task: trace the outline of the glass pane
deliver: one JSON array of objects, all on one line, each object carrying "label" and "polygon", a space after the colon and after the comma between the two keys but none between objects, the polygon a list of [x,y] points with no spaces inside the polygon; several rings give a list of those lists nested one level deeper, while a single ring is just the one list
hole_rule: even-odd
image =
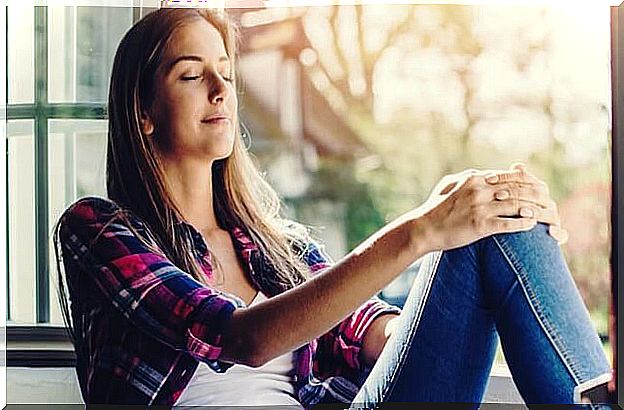
[{"label": "glass pane", "polygon": [[7,155],[8,169],[8,205],[9,289],[10,318],[12,322],[21,323],[35,323],[35,222],[34,167],[34,139],[33,134],[34,122],[30,120],[8,121],[7,135],[8,139]]},{"label": "glass pane", "polygon": [[106,102],[110,73],[117,45],[126,31],[130,28],[132,21],[132,7],[94,7],[56,6],[48,8],[49,36],[49,49],[55,51],[49,53],[49,98],[51,102]]},{"label": "glass pane", "polygon": [[9,103],[33,103],[34,97],[34,7],[25,5],[13,5],[8,8],[8,19],[7,23],[8,33],[8,98]]},{"label": "glass pane", "polygon": [[[105,160],[107,136],[107,120],[50,120],[49,125],[49,191],[50,205],[49,222],[50,233],[64,209],[78,198],[88,195],[105,196]],[[63,324],[58,301],[57,286],[57,274],[53,244],[51,242],[50,251],[51,270],[53,274],[50,289],[50,322],[56,324]]]},{"label": "glass pane", "polygon": [[[348,163],[333,165],[322,152],[321,171],[313,184],[314,192],[340,192],[343,185],[350,193],[337,199],[349,203],[344,234],[349,239],[347,251],[383,224],[424,201],[443,175],[469,168],[502,169],[517,161],[525,161],[532,172],[545,181],[558,204],[563,226],[571,233],[563,252],[598,331],[605,334],[608,329],[610,164],[609,9],[592,4],[556,6],[505,7],[432,5],[366,6],[357,14],[350,6],[311,7],[302,20],[310,48],[301,52],[300,59],[314,89],[324,97],[316,102],[312,91],[304,102],[303,121],[307,138],[326,135],[338,147],[346,133],[332,132],[341,121],[351,125],[371,155],[355,164],[353,175],[348,175]],[[411,281],[396,281],[387,291],[394,301],[406,297]],[[323,101],[340,113],[339,120],[324,113]],[[296,200],[310,206],[309,193]],[[265,113],[268,105],[258,98]],[[355,188],[362,182],[367,189]],[[279,87],[291,86],[280,82]]]}]

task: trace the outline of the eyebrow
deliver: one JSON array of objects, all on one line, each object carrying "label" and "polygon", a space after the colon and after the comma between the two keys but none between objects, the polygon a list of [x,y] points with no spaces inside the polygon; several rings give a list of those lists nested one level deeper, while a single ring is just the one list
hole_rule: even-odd
[{"label": "eyebrow", "polygon": [[[177,64],[182,61],[189,61],[202,62],[204,61],[202,57],[195,55],[183,55],[178,57],[173,61],[173,62],[168,65],[167,69],[167,73],[171,71],[174,67]],[[224,55],[219,58],[218,62],[220,63],[224,61],[230,62],[228,57]]]}]

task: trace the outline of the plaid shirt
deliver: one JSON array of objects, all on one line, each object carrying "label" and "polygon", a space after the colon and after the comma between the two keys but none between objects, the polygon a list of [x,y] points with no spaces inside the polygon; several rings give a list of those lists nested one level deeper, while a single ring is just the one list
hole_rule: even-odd
[{"label": "plaid shirt", "polygon": [[[60,219],[60,240],[70,300],[70,308],[75,334],[76,368],[83,398],[87,404],[128,404],[173,405],[184,390],[201,361],[217,372],[224,372],[234,364],[218,360],[222,349],[222,332],[236,308],[247,306],[238,296],[207,287],[177,267],[165,257],[152,240],[139,239],[136,233],[145,238],[151,237],[146,227],[138,217],[128,212],[128,223],[118,219],[106,224],[120,207],[110,200],[96,197],[87,197],[78,201],[68,208]],[[296,350],[295,392],[301,404],[307,408],[314,404],[332,402],[350,403],[371,370],[358,360],[363,338],[373,319],[384,313],[400,313],[400,308],[388,304],[375,296],[366,302],[327,333],[313,340]],[[243,267],[253,277],[259,266],[253,262],[258,249],[242,229],[234,228],[231,232],[236,251],[245,263]],[[329,267],[332,262],[319,246],[311,243],[303,257],[313,275]],[[206,245],[201,235],[190,224],[182,223],[190,231],[196,256],[207,275],[211,272]]]}]

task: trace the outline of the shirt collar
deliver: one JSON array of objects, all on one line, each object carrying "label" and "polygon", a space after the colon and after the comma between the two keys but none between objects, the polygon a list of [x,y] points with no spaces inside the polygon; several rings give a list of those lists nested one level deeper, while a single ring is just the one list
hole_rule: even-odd
[{"label": "shirt collar", "polygon": [[242,251],[254,251],[259,249],[256,243],[254,243],[246,232],[242,227],[237,226],[232,229],[232,235],[236,241],[240,244]]},{"label": "shirt collar", "polygon": [[[246,259],[249,259],[249,254],[253,251],[257,251],[258,247],[256,243],[254,243],[244,228],[240,226],[234,226],[229,232],[231,237],[234,241],[234,245],[242,252]],[[190,232],[196,247],[203,255],[207,250],[207,246],[203,237],[199,231],[191,224],[184,221],[180,221],[179,224],[186,228]]]},{"label": "shirt collar", "polygon": [[[237,226],[228,231],[232,239],[235,250],[243,259],[246,270],[257,289],[262,290],[262,288],[256,277],[256,268],[258,248],[257,244],[253,242],[244,228]],[[187,222],[181,220],[180,225],[187,229],[190,233],[195,251],[207,275],[212,271],[212,267],[208,261],[203,258],[207,252],[207,246],[203,237],[200,233],[194,226]],[[240,298],[240,301],[244,303]]]}]

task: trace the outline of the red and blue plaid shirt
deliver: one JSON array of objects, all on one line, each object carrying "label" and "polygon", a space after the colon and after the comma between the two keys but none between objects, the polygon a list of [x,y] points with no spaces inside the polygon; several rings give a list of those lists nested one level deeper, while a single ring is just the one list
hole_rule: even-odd
[{"label": "red and blue plaid shirt", "polygon": [[[201,360],[217,372],[224,372],[234,364],[218,360],[222,349],[222,332],[236,308],[247,306],[239,297],[206,286],[178,268],[162,254],[154,243],[147,244],[145,238],[151,237],[145,224],[130,212],[126,223],[110,217],[121,209],[112,200],[89,196],[78,201],[68,208],[60,219],[60,240],[70,300],[70,308],[75,335],[76,369],[83,398],[86,404],[127,404],[174,405],[193,375]],[[364,366],[359,357],[364,335],[375,318],[384,313],[400,313],[400,308],[388,304],[375,296],[362,305],[328,332],[297,349],[295,388],[299,402],[308,409],[312,404],[332,402],[350,403],[370,372],[371,367]],[[253,254],[259,250],[240,227],[231,231],[236,250],[245,262],[244,270],[254,276]],[[318,246],[311,242],[303,257],[313,275],[329,267],[333,261]],[[197,258],[207,275],[211,268],[206,259],[206,245],[201,236],[190,224],[182,224],[190,230]]]}]

